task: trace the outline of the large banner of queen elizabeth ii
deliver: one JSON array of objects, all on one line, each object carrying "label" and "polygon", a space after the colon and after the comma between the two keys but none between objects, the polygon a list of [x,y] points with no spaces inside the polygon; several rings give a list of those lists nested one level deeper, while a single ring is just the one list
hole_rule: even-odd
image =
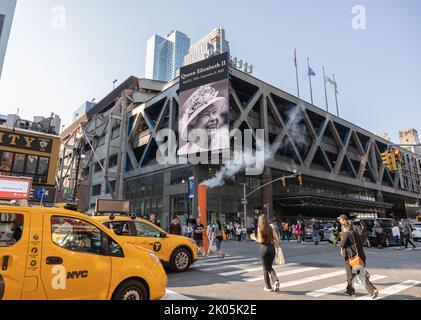
[{"label": "large banner of queen elizabeth ii", "polygon": [[229,148],[230,144],[229,127],[229,82],[228,78],[229,58],[228,54],[224,53],[184,67],[180,71],[180,82],[179,103],[178,126],[179,146],[178,155],[186,155],[194,153],[223,150]]}]

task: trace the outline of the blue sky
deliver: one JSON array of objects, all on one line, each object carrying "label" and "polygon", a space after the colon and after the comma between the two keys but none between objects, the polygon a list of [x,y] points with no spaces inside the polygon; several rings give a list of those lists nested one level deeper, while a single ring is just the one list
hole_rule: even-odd
[{"label": "blue sky", "polygon": [[[243,1],[145,0],[18,0],[2,77],[0,81],[0,114],[15,113],[18,107],[23,117],[30,118],[34,115],[49,115],[50,111],[59,114],[66,125],[70,124],[72,112],[84,102],[94,98],[98,101],[110,91],[114,78],[122,81],[131,75],[144,76],[146,41],[154,33],[164,35],[172,30],[179,30],[187,34],[193,43],[219,25],[225,28],[232,55],[240,57],[254,65],[254,76],[290,93],[296,93],[293,51],[297,47],[302,98],[309,100],[309,87],[306,72],[306,57],[310,57],[312,69],[317,73],[313,81],[315,105],[325,108],[322,69],[323,64],[329,77],[335,73],[339,88],[340,117],[380,135],[387,131],[396,142],[399,130],[413,127],[420,130],[421,108],[421,1],[413,0],[396,1],[388,0],[317,0],[279,0]],[[354,5],[363,5],[366,10],[366,30],[353,30],[351,23],[353,18],[352,9]],[[57,4],[66,9],[66,28],[58,31],[51,26],[55,16],[52,11]],[[330,111],[334,111],[333,91],[329,90]]]}]

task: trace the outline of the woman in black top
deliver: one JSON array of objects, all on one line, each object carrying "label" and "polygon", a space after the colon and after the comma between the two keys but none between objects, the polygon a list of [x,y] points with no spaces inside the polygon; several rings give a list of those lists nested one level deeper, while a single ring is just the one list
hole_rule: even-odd
[{"label": "woman in black top", "polygon": [[[341,249],[341,254],[345,259],[345,267],[347,278],[347,283],[346,294],[351,295],[351,296],[355,295],[355,289],[353,286],[353,280],[356,275],[362,274],[362,281],[366,289],[374,300],[378,295],[378,290],[374,286],[369,280],[369,276],[365,269],[366,263],[366,259],[361,238],[356,231],[351,229],[351,225],[347,223],[343,225],[343,234],[339,246]],[[364,264],[362,267],[352,268],[349,262],[352,258],[356,257],[357,255],[360,257]]]},{"label": "woman in black top", "polygon": [[[258,226],[257,237],[256,242],[260,243],[260,249],[259,251],[263,265],[263,269],[265,284],[264,290],[268,292],[271,291],[279,291],[280,287],[280,283],[274,270],[272,266],[276,255],[275,246],[279,246],[279,239],[276,233],[269,224],[265,215],[263,214],[259,216],[258,222]],[[272,288],[271,279],[274,286]]]}]

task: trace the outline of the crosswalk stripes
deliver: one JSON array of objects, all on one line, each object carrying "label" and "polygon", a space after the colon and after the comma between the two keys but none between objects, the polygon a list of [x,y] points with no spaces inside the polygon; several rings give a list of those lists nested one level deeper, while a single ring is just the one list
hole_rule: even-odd
[{"label": "crosswalk stripes", "polygon": [[[331,295],[337,292],[344,291],[346,286],[344,279],[334,279],[345,275],[345,269],[330,270],[323,273],[322,267],[310,266],[304,266],[297,263],[287,263],[283,265],[273,265],[278,277],[285,277],[297,275],[301,275],[305,277],[289,281],[281,279],[280,289],[285,288],[302,286],[309,283],[321,284],[328,281],[329,286],[305,293],[306,296],[313,298],[318,298]],[[210,257],[197,263],[192,267],[196,270],[204,272],[214,272],[215,275],[227,278],[234,277],[234,281],[249,283],[263,281],[262,268],[261,262],[259,258],[247,258],[243,256],[236,256],[228,256],[224,259],[216,257]],[[399,284],[387,287],[380,291],[378,299],[382,299],[389,296],[395,295],[401,292],[421,284],[420,281],[409,280]],[[369,279],[373,282],[387,278],[386,275],[375,274]],[[359,300],[372,299],[368,295],[357,299]],[[309,272],[318,273],[307,277],[304,274]],[[169,294],[169,300],[174,295]]]},{"label": "crosswalk stripes", "polygon": [[[395,295],[405,290],[409,289],[418,285],[421,284],[421,281],[409,280],[408,280],[398,284],[394,285],[380,291],[379,290],[379,295],[375,300],[383,299],[392,295]],[[371,297],[366,296],[359,298],[355,300],[372,300]]]},{"label": "crosswalk stripes", "polygon": [[[346,287],[346,283],[340,283],[340,284],[325,288],[320,289],[315,291],[306,293],[306,295],[317,298],[323,296],[342,291],[344,291]],[[388,276],[374,275],[370,277],[370,281],[373,282],[386,278]]]},{"label": "crosswalk stripes", "polygon": [[[284,288],[294,286],[325,279],[338,276],[339,275],[341,275],[345,273],[345,271],[339,271],[337,272],[336,272],[309,277],[298,280],[297,280],[281,283],[281,288]],[[277,274],[278,277],[297,274],[307,272],[318,270],[320,268],[312,267],[308,267],[306,268],[296,269],[278,273]],[[259,281],[264,279],[263,275],[262,277],[250,278],[246,278],[245,281],[248,282],[252,282]]]},{"label": "crosswalk stripes", "polygon": [[[246,268],[250,266],[262,264],[261,263],[260,261],[255,261],[247,264],[241,264],[230,266],[228,267],[233,267],[237,269]],[[200,271],[205,271],[205,272],[222,270],[227,269],[228,266],[224,265],[220,266],[205,268],[200,268]],[[257,268],[257,270],[261,269],[261,267],[259,268]],[[244,272],[240,270],[240,273]],[[218,275],[222,275],[224,274],[220,274]]]},{"label": "crosswalk stripes", "polygon": [[[252,272],[262,270],[262,266],[258,267],[252,268],[238,270],[227,272],[219,273],[218,275],[226,277],[229,276]],[[277,267],[281,267],[286,268],[284,267],[296,266],[299,264],[295,263],[288,263],[286,264],[277,266],[273,266],[276,268]],[[236,265],[232,267],[239,268],[241,268],[247,265]],[[257,264],[261,264],[260,260],[259,262],[248,264],[250,265]]]},{"label": "crosswalk stripes", "polygon": [[[197,264],[198,267],[208,266],[212,266],[221,265],[230,264],[234,262],[238,262],[238,260],[225,260],[221,259],[217,261],[216,261],[201,263],[202,264]],[[242,259],[241,261],[247,262],[252,261],[256,261],[261,260],[258,258],[250,258],[246,259]]]},{"label": "crosswalk stripes", "polygon": [[193,299],[184,295],[177,293],[168,289],[167,288],[165,296],[160,300],[194,300],[196,299]]}]

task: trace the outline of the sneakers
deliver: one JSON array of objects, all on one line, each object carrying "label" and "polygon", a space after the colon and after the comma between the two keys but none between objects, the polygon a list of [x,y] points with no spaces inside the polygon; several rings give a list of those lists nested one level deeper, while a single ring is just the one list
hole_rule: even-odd
[{"label": "sneakers", "polygon": [[267,292],[271,292],[274,290],[270,289],[269,289],[265,287],[264,287],[264,291]]},{"label": "sneakers", "polygon": [[376,299],[378,296],[378,290],[375,290],[371,296],[372,299]]},{"label": "sneakers", "polygon": [[278,281],[276,281],[274,286],[274,290],[272,291],[279,292],[280,290],[280,282]]},{"label": "sneakers", "polygon": [[355,294],[356,296],[355,291],[347,291],[349,290],[345,291],[345,294],[349,296],[355,296]]}]

